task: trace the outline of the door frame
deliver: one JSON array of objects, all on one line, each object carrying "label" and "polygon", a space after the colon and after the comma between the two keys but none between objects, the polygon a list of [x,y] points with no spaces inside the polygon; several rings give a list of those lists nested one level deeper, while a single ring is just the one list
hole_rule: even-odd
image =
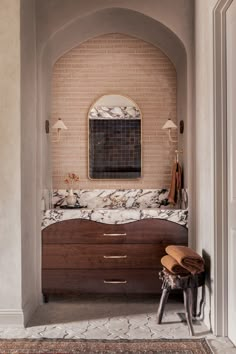
[{"label": "door frame", "polygon": [[228,336],[228,223],[227,200],[227,89],[226,82],[227,78],[226,65],[226,13],[233,0],[219,0],[216,5],[213,11],[213,55],[214,61],[213,65],[214,71],[213,75],[215,80],[213,82],[214,88],[214,230],[215,232],[214,247],[214,334],[224,336]]}]

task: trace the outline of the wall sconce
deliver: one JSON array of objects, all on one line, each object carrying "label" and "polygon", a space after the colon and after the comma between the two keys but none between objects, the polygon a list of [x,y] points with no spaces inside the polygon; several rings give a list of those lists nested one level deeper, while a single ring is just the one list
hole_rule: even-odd
[{"label": "wall sconce", "polygon": [[177,143],[177,140],[172,139],[171,134],[171,130],[173,129],[177,129],[177,126],[171,119],[170,117],[166,122],[162,128],[163,129],[165,130],[168,129],[168,133],[169,141],[175,143]]},{"label": "wall sconce", "polygon": [[64,123],[61,118],[58,118],[57,122],[52,126],[52,129],[57,129],[57,138],[58,142],[60,138],[60,134],[61,130],[66,130],[68,129]]}]

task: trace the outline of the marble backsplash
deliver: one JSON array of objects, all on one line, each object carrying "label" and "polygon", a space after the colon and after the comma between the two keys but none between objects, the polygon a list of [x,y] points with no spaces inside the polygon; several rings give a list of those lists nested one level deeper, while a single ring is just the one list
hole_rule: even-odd
[{"label": "marble backsplash", "polygon": [[[123,189],[110,189],[104,190],[100,189],[88,190],[80,190],[74,190],[74,193],[77,197],[77,203],[89,209],[123,209],[136,208],[141,209],[152,208],[171,207],[168,204],[168,197],[169,189],[131,189],[127,190]],[[52,207],[55,208],[66,204],[66,197],[68,193],[66,190],[54,190],[52,198]],[[177,207],[180,208],[179,204]]]}]

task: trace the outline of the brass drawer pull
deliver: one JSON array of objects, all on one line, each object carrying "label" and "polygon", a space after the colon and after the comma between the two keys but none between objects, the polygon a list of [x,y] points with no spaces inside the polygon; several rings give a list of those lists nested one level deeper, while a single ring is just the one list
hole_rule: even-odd
[{"label": "brass drawer pull", "polygon": [[110,234],[104,233],[103,236],[112,236],[110,237],[115,236],[113,237],[121,236],[125,236],[128,234],[124,233],[108,233]]},{"label": "brass drawer pull", "polygon": [[104,283],[107,284],[126,284],[127,282],[127,280],[104,280]]},{"label": "brass drawer pull", "polygon": [[117,255],[111,256],[113,255],[109,256],[104,255],[103,258],[108,259],[123,259],[127,258],[127,255],[119,255],[115,256]]}]

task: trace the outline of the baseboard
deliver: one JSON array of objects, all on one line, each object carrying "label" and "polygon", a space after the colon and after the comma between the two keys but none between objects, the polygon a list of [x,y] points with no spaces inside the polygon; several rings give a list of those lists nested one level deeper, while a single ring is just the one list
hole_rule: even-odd
[{"label": "baseboard", "polygon": [[0,327],[26,327],[27,324],[36,310],[39,305],[40,304],[36,302],[38,301],[29,301],[24,305],[23,309],[1,309],[0,312]]},{"label": "baseboard", "polygon": [[38,301],[32,300],[33,301],[29,301],[23,306],[23,310],[24,318],[23,325],[26,327],[29,321],[40,304],[40,303],[36,302]]},{"label": "baseboard", "polygon": [[1,309],[0,312],[0,326],[3,327],[7,326],[7,327],[11,326],[24,327],[24,315],[23,310],[15,309]]},{"label": "baseboard", "polygon": [[205,324],[209,329],[209,330],[213,331],[214,329],[213,327],[214,321],[212,317],[213,314],[212,313],[211,309],[212,299],[212,295],[209,290],[207,286],[205,288],[205,299],[203,309],[203,315],[204,313],[203,321]]}]

